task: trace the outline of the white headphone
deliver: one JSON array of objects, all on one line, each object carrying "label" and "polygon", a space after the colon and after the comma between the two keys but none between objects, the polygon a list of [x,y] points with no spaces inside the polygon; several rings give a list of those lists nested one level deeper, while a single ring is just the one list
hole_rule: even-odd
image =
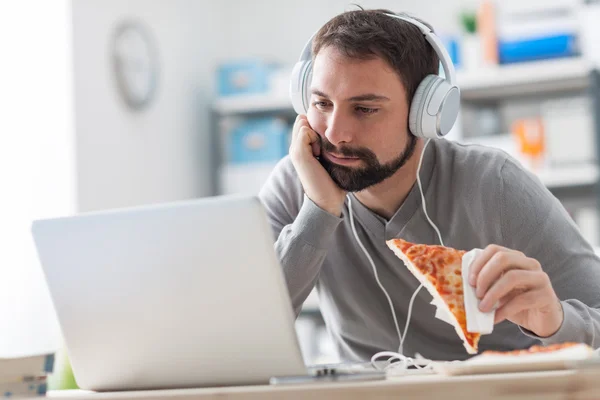
[{"label": "white headphone", "polygon": [[[442,64],[446,79],[439,76],[431,74],[425,77],[418,86],[412,100],[409,112],[409,129],[416,137],[435,139],[444,137],[450,130],[454,124],[458,114],[460,105],[460,91],[456,83],[454,67],[448,54],[440,39],[424,24],[412,18],[393,14],[384,14],[408,22],[418,27],[437,54]],[[303,49],[299,60],[293,68],[290,85],[290,97],[295,111],[299,114],[306,114],[309,108],[310,92],[310,84],[312,76],[312,42],[314,33]]]}]

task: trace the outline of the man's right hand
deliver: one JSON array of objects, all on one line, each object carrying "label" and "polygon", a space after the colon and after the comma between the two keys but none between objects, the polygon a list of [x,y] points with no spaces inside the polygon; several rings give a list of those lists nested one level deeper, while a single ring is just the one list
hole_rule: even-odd
[{"label": "man's right hand", "polygon": [[317,133],[310,127],[306,116],[300,114],[296,119],[293,130],[290,148],[290,154],[291,160],[297,172],[303,186],[306,195],[317,205],[324,210],[339,217],[341,214],[346,194],[346,192],[339,188],[316,157],[320,156],[321,144],[321,139]]}]

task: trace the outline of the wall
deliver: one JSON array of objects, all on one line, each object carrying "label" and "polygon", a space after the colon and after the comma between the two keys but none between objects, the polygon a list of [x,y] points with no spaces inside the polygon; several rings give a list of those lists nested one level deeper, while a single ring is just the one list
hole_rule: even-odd
[{"label": "wall", "polygon": [[0,180],[3,191],[0,212],[0,357],[20,353],[54,350],[60,341],[60,334],[30,231],[32,220],[70,214],[75,210],[75,187],[73,146],[70,27],[69,21],[70,1],[23,0],[12,2],[0,2],[0,49],[2,49],[0,83]]},{"label": "wall", "polygon": [[262,0],[250,2],[241,0],[223,2],[229,4],[227,19],[236,21],[227,32],[230,52],[225,56],[247,57],[260,56],[273,58],[279,61],[291,63],[295,62],[299,56],[302,48],[312,34],[324,23],[337,14],[347,10],[358,9],[352,4],[358,4],[366,9],[383,8],[398,12],[407,12],[432,24],[438,33],[458,33],[458,14],[463,8],[477,4],[477,0],[454,0],[450,1],[420,0],[374,0],[356,1],[334,0],[323,1],[319,0],[290,1],[270,0]]},{"label": "wall", "polygon": [[[137,0],[124,2],[119,0],[73,0],[73,41],[74,52],[78,210],[85,211],[183,199],[210,194],[209,133],[208,107],[212,98],[212,78],[215,56],[226,43],[218,40],[222,22],[221,8],[208,1],[180,0],[159,1]],[[157,96],[149,108],[141,113],[129,111],[116,92],[110,57],[110,39],[116,23],[126,17],[134,17],[149,26],[158,45],[160,67]]]}]

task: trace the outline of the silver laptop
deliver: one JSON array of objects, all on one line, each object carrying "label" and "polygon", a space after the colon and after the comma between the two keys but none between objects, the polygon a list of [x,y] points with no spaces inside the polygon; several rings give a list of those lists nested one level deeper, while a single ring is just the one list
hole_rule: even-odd
[{"label": "silver laptop", "polygon": [[307,375],[296,335],[293,312],[286,285],[273,246],[273,235],[261,204],[255,196],[227,196],[82,214],[70,217],[35,221],[32,227],[33,236],[70,357],[76,380],[81,388],[100,391],[268,383],[272,376]]}]

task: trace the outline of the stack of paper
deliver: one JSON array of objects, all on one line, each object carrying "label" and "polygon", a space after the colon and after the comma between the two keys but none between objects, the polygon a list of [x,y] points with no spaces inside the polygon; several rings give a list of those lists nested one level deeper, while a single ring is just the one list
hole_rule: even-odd
[{"label": "stack of paper", "polygon": [[40,396],[45,396],[47,389],[47,380],[48,374],[52,372],[54,363],[54,353],[46,354],[30,354],[12,355],[5,357],[0,356],[0,398],[18,398]]}]

